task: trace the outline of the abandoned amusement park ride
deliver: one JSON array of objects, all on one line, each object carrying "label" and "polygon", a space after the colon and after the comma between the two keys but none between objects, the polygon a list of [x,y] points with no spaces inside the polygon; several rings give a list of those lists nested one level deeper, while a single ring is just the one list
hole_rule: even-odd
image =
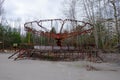
[{"label": "abandoned amusement park ride", "polygon": [[[14,58],[14,60],[24,59],[29,58],[34,59],[59,61],[70,61],[79,60],[83,60],[87,58],[89,60],[93,60],[94,57],[94,61],[101,60],[102,62],[102,58],[98,55],[97,50],[97,49],[94,43],[93,30],[94,30],[93,25],[87,22],[77,20],[69,19],[63,19],[65,20],[59,19],[45,19],[47,20],[43,20],[27,22],[23,25],[28,34],[29,32],[29,40],[27,44],[21,44],[21,45],[20,49],[15,52],[15,53],[8,57],[10,60],[10,58]],[[31,40],[30,35],[31,34],[33,40]]]}]

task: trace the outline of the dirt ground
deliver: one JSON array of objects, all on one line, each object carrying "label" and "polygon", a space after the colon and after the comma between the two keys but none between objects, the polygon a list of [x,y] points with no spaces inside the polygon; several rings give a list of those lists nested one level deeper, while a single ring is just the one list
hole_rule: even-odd
[{"label": "dirt ground", "polygon": [[[0,53],[0,80],[120,80],[120,66],[117,62],[117,60],[114,61],[116,62],[108,62],[100,63],[96,63],[85,61],[79,61],[69,62],[51,61],[33,60],[26,59],[24,60],[19,60],[15,61],[12,59],[8,59],[8,57],[12,54],[8,53]],[[110,55],[106,57],[111,58],[111,55]],[[93,69],[91,70],[86,70],[90,68],[89,67]],[[112,55],[112,57],[116,57],[116,55]],[[111,59],[107,61],[112,61]]]}]

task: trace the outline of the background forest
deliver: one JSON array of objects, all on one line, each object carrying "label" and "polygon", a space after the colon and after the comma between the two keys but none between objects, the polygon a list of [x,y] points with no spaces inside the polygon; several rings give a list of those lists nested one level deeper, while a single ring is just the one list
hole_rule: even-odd
[{"label": "background forest", "polygon": [[[96,44],[97,48],[102,50],[106,50],[111,51],[109,50],[114,50],[115,46],[119,44],[120,44],[120,0],[63,0],[63,1],[61,4],[61,15],[63,15],[63,18],[74,19],[85,21],[90,23],[94,25],[94,30],[92,35],[93,37],[90,37],[89,40],[91,40],[92,43]],[[23,33],[20,33],[25,29],[21,29],[21,24],[15,26],[18,26],[15,28],[14,26],[14,28],[7,24],[7,19],[4,19],[4,14],[5,14],[3,6],[5,2],[5,0],[0,0],[0,22],[0,49],[10,49],[17,44],[18,45],[24,43],[28,43],[30,38],[31,43],[34,43],[34,37],[32,33],[27,33],[26,31],[23,35]],[[42,45],[47,44],[45,41],[46,39],[42,37],[38,37],[42,39],[41,40],[40,42],[44,44]],[[51,29],[51,32],[56,32],[55,29]],[[20,23],[19,22],[19,20],[17,20],[16,24]],[[94,37],[94,41],[92,38]],[[84,38],[86,37],[85,35]]]}]

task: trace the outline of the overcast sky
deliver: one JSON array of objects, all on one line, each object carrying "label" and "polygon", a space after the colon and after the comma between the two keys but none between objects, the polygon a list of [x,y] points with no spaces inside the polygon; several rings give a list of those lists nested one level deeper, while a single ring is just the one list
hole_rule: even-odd
[{"label": "overcast sky", "polygon": [[15,19],[19,18],[23,20],[39,19],[43,19],[56,18],[60,18],[62,16],[61,11],[61,4],[63,0],[5,0],[4,6],[5,12],[5,16],[6,14],[7,19]]}]

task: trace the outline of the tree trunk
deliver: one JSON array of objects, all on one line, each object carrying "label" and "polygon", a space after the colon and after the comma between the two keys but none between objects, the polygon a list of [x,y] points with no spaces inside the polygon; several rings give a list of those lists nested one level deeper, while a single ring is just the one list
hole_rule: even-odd
[{"label": "tree trunk", "polygon": [[118,39],[118,43],[120,43],[120,33],[118,23],[117,10],[116,6],[114,1],[111,1],[112,6],[113,4],[114,13],[115,25],[117,33]]}]

